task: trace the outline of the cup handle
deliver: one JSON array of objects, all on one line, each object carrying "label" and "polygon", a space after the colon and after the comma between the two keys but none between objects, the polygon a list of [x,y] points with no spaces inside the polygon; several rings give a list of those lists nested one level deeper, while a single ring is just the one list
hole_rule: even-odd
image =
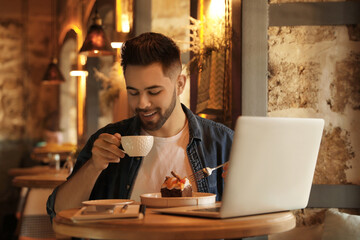
[{"label": "cup handle", "polygon": [[122,152],[128,155],[130,155],[125,151],[126,150],[120,149]]}]

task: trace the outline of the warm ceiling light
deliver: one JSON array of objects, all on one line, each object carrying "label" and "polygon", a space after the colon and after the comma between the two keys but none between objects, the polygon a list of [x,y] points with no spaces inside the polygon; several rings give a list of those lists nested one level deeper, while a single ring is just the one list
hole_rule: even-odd
[{"label": "warm ceiling light", "polygon": [[44,84],[57,84],[61,83],[65,81],[63,76],[58,68],[57,63],[57,59],[55,58],[54,57],[48,66],[48,67],[44,75],[42,82]]},{"label": "warm ceiling light", "polygon": [[221,0],[211,0],[210,6],[209,9],[209,14],[211,18],[216,19],[223,19],[225,16],[225,1]]},{"label": "warm ceiling light", "polygon": [[133,7],[134,1],[132,0],[115,0],[115,19],[114,17],[115,23],[115,30],[113,33],[111,46],[115,49],[119,50],[121,47],[120,43],[121,44],[133,36],[134,32],[133,31]]},{"label": "warm ceiling light", "polygon": [[80,64],[83,65],[85,65],[87,61],[87,56],[83,55],[79,55]]},{"label": "warm ceiling light", "polygon": [[102,27],[102,22],[100,17],[97,11],[96,10],[95,15],[95,16],[93,20],[93,25],[91,25],[89,29],[83,45],[80,50],[80,54],[85,55],[89,57],[94,57],[110,55],[114,55],[113,49],[111,47],[109,42],[106,37],[105,33]]},{"label": "warm ceiling light", "polygon": [[129,16],[126,14],[122,14],[121,18],[122,20],[121,19],[121,24],[122,32],[129,33],[130,31],[130,27]]}]

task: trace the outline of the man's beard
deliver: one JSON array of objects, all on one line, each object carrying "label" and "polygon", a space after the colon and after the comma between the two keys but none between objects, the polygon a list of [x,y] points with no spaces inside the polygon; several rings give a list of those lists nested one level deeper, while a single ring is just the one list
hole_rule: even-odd
[{"label": "man's beard", "polygon": [[[152,131],[159,130],[165,123],[168,119],[172,113],[176,105],[176,91],[174,87],[174,90],[171,102],[168,108],[166,109],[164,114],[162,114],[161,109],[162,108],[155,108],[156,114],[159,114],[159,119],[155,122],[143,122],[140,117],[142,128],[145,130]],[[136,111],[136,113],[150,111],[146,109],[141,109],[137,108]]]}]

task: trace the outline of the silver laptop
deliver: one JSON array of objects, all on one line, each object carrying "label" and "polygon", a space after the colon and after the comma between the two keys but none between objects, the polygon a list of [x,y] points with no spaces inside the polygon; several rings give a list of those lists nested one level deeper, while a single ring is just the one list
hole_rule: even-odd
[{"label": "silver laptop", "polygon": [[172,214],[217,218],[227,218],[305,208],[308,203],[315,168],[324,126],[324,119],[296,118],[258,117],[248,117],[242,116],[237,119],[229,163],[229,168],[221,203],[210,205],[203,205],[160,209],[156,212]]}]

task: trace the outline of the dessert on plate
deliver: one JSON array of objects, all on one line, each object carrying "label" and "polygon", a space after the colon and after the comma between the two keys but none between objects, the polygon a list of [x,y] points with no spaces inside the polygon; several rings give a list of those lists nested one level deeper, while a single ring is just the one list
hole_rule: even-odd
[{"label": "dessert on plate", "polygon": [[171,173],[173,177],[166,176],[165,180],[161,187],[161,196],[164,197],[191,197],[192,195],[192,187],[190,182],[188,178],[184,177],[185,178],[180,178],[177,174],[172,171]]}]

